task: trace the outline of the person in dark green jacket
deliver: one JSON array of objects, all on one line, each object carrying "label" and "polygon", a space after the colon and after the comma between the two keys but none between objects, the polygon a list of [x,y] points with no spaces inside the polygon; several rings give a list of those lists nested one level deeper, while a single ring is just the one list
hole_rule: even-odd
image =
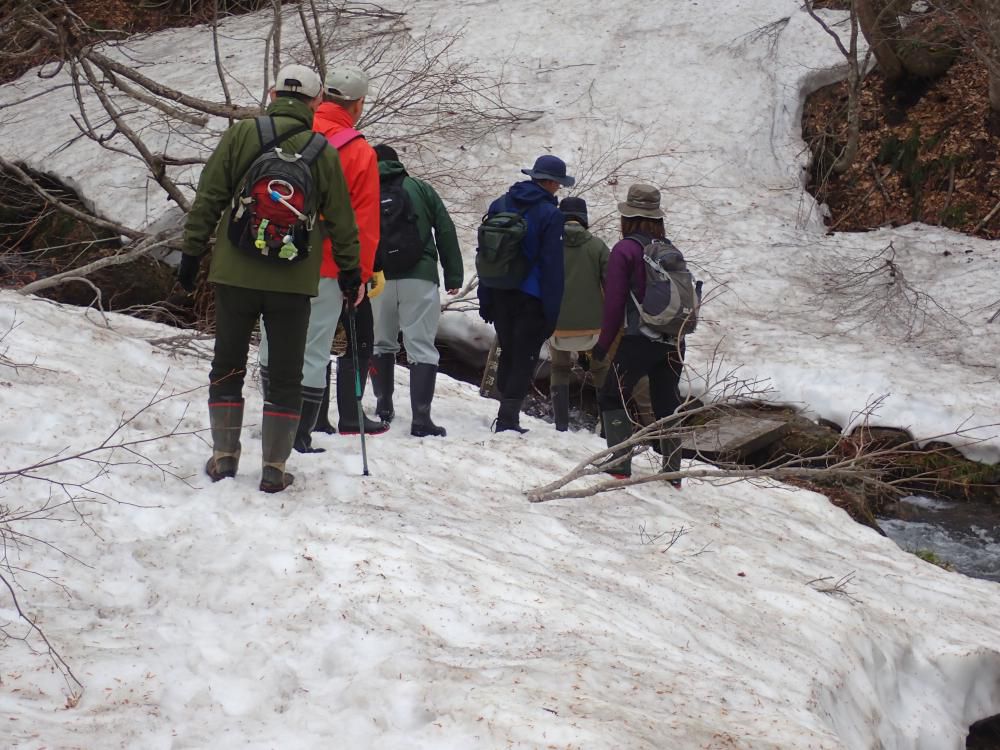
[{"label": "person in dark green jacket", "polygon": [[[601,328],[603,309],[603,286],[610,250],[603,241],[589,232],[587,206],[585,199],[570,196],[563,199],[558,206],[565,217],[564,238],[564,290],[555,334],[548,340],[551,365],[550,388],[555,426],[558,431],[567,431],[569,424],[569,385],[573,357],[578,353],[589,351],[597,341]],[[600,390],[607,375],[610,363],[606,360],[591,360],[590,371],[596,386]]]},{"label": "person in dark green jacket", "polygon": [[317,295],[323,237],[333,238],[341,288],[352,300],[360,286],[358,233],[338,155],[327,143],[311,144],[313,112],[322,101],[321,80],[315,72],[303,65],[287,65],[278,72],[267,112],[284,155],[319,153],[309,168],[313,182],[309,205],[302,209],[316,216],[308,232],[309,253],[299,261],[287,263],[267,260],[239,248],[229,237],[230,217],[244,176],[253,161],[263,153],[261,140],[255,120],[238,121],[226,131],[202,171],[194,203],[186,221],[178,279],[185,291],[194,291],[201,259],[216,234],[208,280],[215,285],[216,340],[210,376],[209,409],[213,450],[205,469],[212,481],[235,476],[238,468],[244,401],[242,394],[252,330],[260,317],[272,343],[272,363],[262,421],[262,492],[279,492],[292,483],[294,477],[285,471],[300,415],[302,365],[312,296]]},{"label": "person in dark green jacket", "polygon": [[383,220],[380,253],[394,252],[385,244],[394,238],[411,232],[418,246],[413,248],[414,263],[401,268],[395,267],[383,257],[385,288],[373,304],[375,338],[373,364],[373,388],[377,397],[377,415],[388,423],[394,416],[393,400],[395,359],[400,347],[398,342],[400,331],[410,366],[411,436],[446,436],[446,430],[431,421],[431,408],[439,360],[435,339],[441,312],[439,262],[444,272],[444,285],[449,295],[456,295],[462,287],[464,270],[455,226],[437,192],[427,183],[408,175],[393,148],[383,144],[375,147],[382,188],[382,203],[386,207],[391,185],[400,183],[412,206],[411,226],[388,232]]}]

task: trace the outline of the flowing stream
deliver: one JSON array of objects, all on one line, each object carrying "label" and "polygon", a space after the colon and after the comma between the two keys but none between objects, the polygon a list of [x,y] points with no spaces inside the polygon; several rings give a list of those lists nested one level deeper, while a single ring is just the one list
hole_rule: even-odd
[{"label": "flowing stream", "polygon": [[904,550],[920,554],[926,559],[932,552],[936,562],[952,565],[955,570],[968,576],[1000,582],[1000,506],[981,503],[959,503],[912,495],[900,501],[893,518],[879,518],[879,524],[886,534]]}]

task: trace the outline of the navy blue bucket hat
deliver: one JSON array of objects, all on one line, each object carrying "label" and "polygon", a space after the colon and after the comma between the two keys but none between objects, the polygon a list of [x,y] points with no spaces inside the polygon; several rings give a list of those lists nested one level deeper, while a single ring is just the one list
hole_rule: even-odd
[{"label": "navy blue bucket hat", "polygon": [[575,178],[566,174],[566,166],[563,160],[553,155],[543,155],[536,159],[534,165],[531,169],[521,169],[522,173],[536,180],[553,180],[565,187],[572,187],[575,183]]}]

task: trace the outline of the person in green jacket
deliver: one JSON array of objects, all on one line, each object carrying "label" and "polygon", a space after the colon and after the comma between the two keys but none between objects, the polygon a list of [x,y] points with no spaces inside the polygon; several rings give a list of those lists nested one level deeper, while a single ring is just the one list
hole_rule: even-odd
[{"label": "person in green jacket", "polygon": [[[550,388],[555,426],[558,431],[567,431],[569,424],[569,389],[572,361],[575,354],[590,350],[596,343],[601,330],[603,303],[603,284],[610,251],[606,244],[588,231],[587,203],[580,197],[566,197],[558,205],[565,217],[564,240],[564,289],[556,331],[548,341],[550,357]],[[600,389],[608,373],[609,361],[591,359],[591,373],[596,387]]]},{"label": "person in green jacket", "polygon": [[[312,123],[314,111],[322,101],[322,85],[317,73],[305,66],[295,64],[282,67],[269,94],[271,101],[264,121],[243,120],[228,128],[201,173],[197,193],[185,225],[178,281],[188,293],[195,289],[200,263],[215,233],[215,244],[207,280],[215,285],[216,340],[210,374],[209,409],[213,448],[205,470],[212,481],[235,476],[238,469],[244,404],[243,391],[251,334],[260,317],[272,343],[272,365],[262,420],[262,471],[260,489],[266,492],[281,492],[294,480],[284,469],[295,437],[301,406],[301,377],[311,298],[318,292],[323,237],[331,236],[341,274],[338,281],[346,296],[354,299],[360,286],[358,232],[337,153],[318,135],[313,142]],[[308,254],[291,263],[265,259],[258,253],[241,249],[231,237],[231,216],[249,166],[264,153],[261,128],[274,128],[273,147],[281,150],[286,161],[315,156],[309,168],[313,185],[304,210],[312,217],[308,226]]]},{"label": "person in green jacket", "polygon": [[[398,341],[401,332],[410,368],[411,436],[446,436],[446,429],[431,421],[431,408],[439,360],[435,339],[441,312],[439,262],[444,272],[444,285],[449,295],[456,295],[462,287],[464,270],[455,226],[437,192],[424,181],[409,176],[392,147],[382,144],[375,147],[382,191],[383,223],[379,250],[386,287],[373,303],[375,337],[372,380],[377,399],[377,416],[387,423],[393,419],[394,364],[400,348]],[[401,185],[413,210],[410,215],[399,220],[404,226],[390,227],[385,226],[394,197],[393,185]],[[395,256],[398,252],[409,260],[397,263],[387,256]],[[406,243],[406,248],[395,247]]]}]

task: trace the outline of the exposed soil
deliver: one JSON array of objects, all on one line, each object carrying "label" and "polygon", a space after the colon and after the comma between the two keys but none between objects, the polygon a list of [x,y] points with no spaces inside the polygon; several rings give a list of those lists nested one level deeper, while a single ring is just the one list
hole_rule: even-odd
[{"label": "exposed soil", "polygon": [[883,226],[896,226],[916,221],[944,226],[989,239],[1000,238],[1000,211],[983,223],[1000,200],[1000,172],[996,121],[989,108],[987,67],[968,44],[962,43],[952,66],[936,81],[912,81],[901,90],[889,90],[877,69],[865,78],[861,104],[861,134],[858,156],[843,174],[832,172],[831,165],[846,143],[847,83],[843,82],[822,88],[807,99],[803,117],[803,135],[814,156],[809,190],[830,209],[829,229],[839,231],[864,231]]}]

